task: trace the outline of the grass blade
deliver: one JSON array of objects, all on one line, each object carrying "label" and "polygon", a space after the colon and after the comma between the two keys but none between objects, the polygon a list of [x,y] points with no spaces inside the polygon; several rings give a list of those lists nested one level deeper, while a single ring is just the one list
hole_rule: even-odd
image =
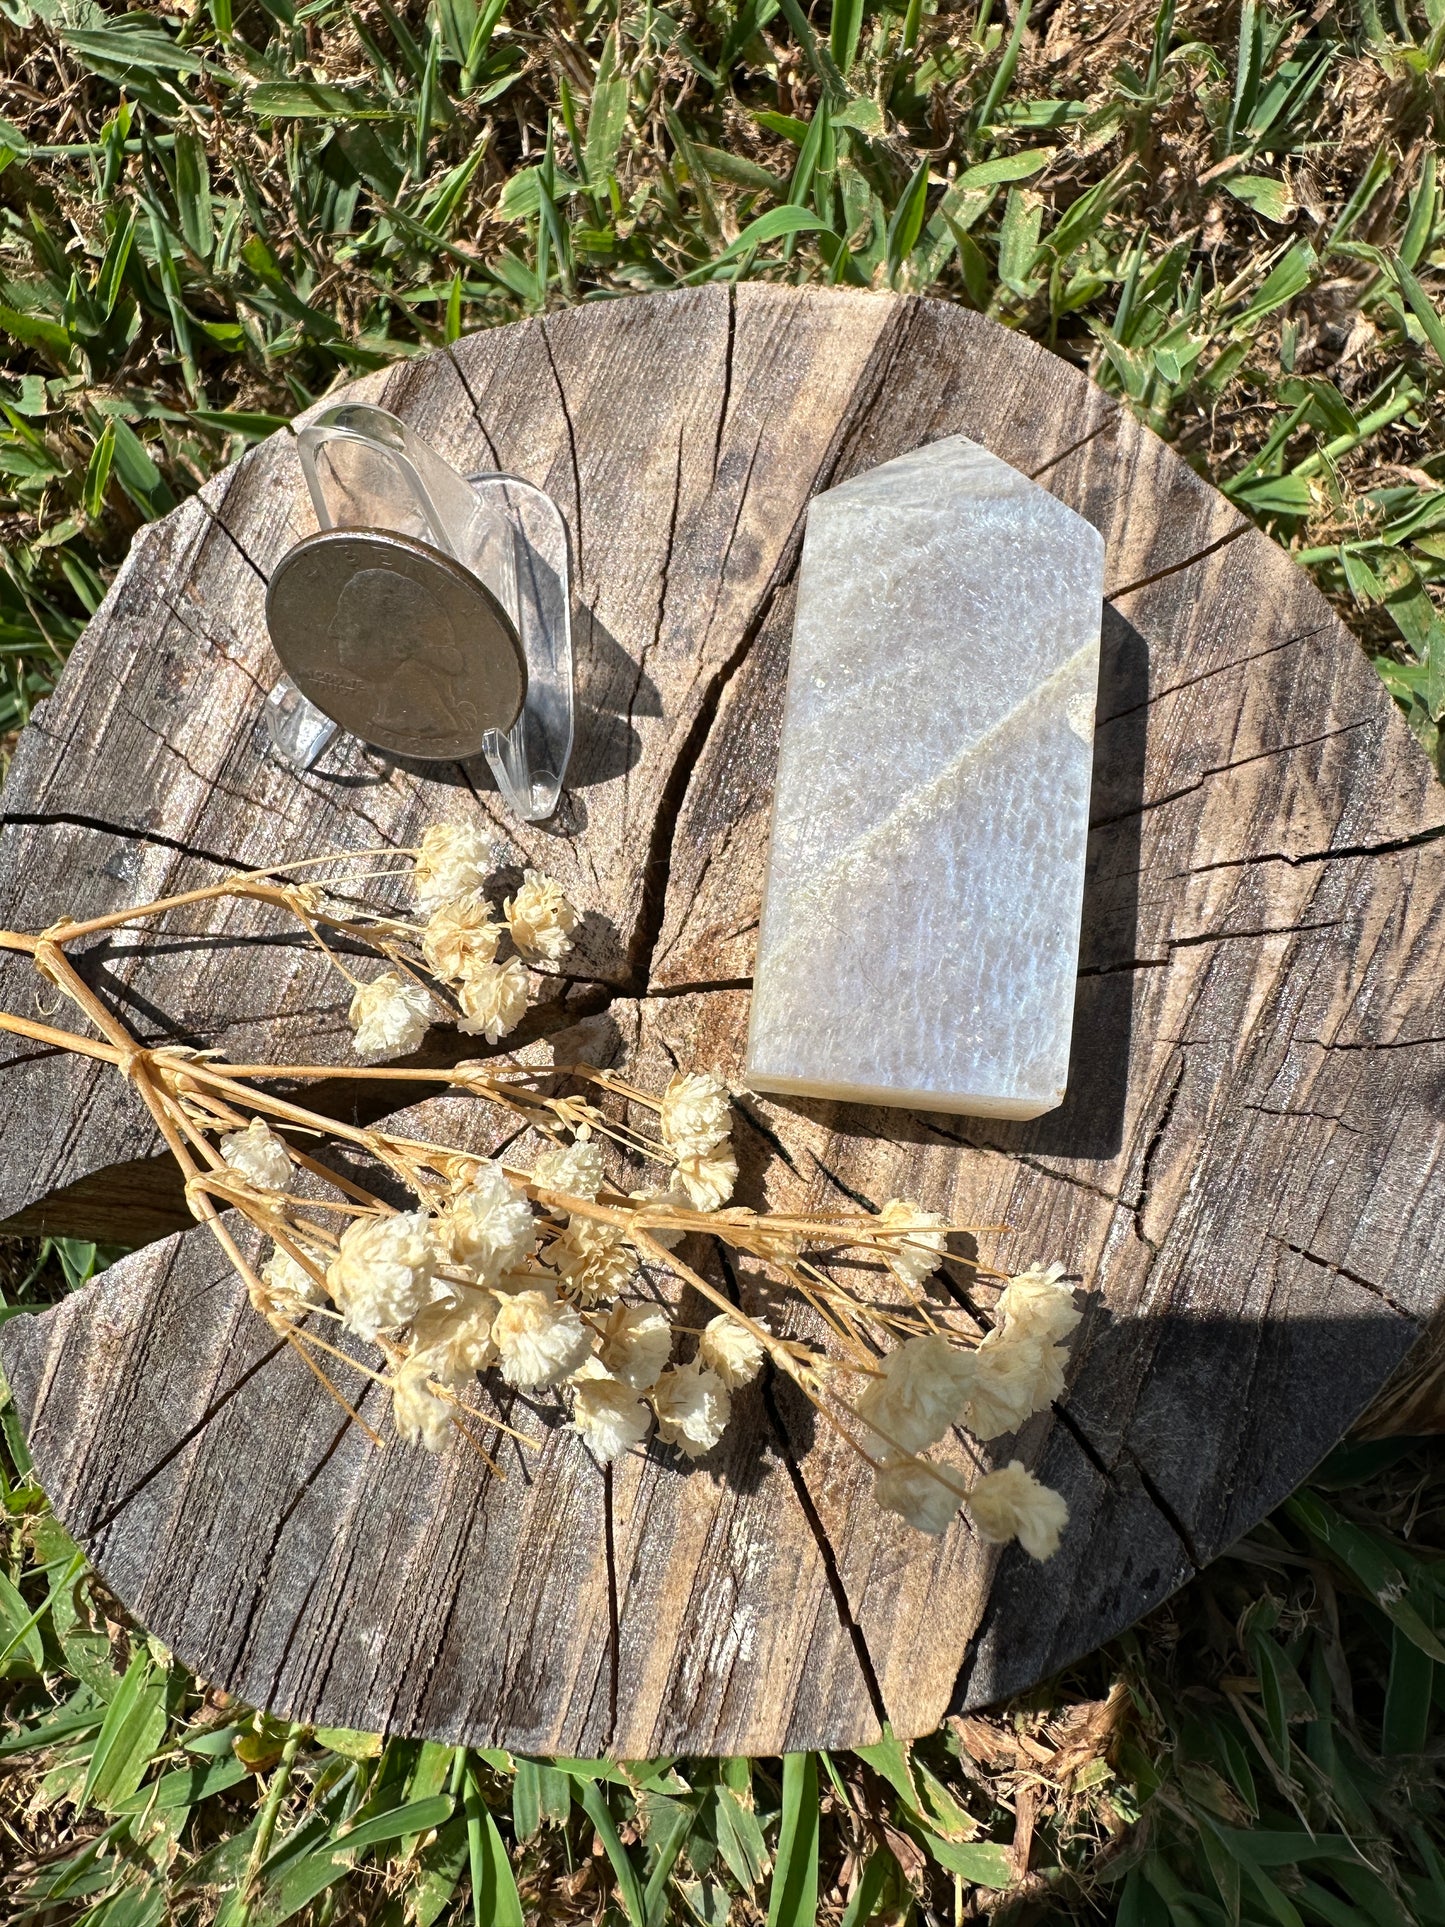
[{"label": "grass blade", "polygon": [[475,1927],[526,1927],[519,1897],[507,1852],[492,1814],[482,1800],[476,1766],[469,1758],[463,1773],[463,1802],[466,1819],[472,1891],[472,1908]]},{"label": "grass blade", "polygon": [[608,178],[615,173],[621,142],[627,126],[629,103],[628,80],[619,72],[617,31],[614,27],[605,40],[591,99],[584,145],[584,159],[587,179],[596,189],[605,190]]},{"label": "grass blade", "polygon": [[786,235],[827,230],[828,224],[816,215],[799,206],[788,204],[769,211],[754,221],[713,261],[683,278],[689,283],[711,277],[717,269],[771,241]]},{"label": "grass blade", "polygon": [[819,1825],[820,1820],[816,1758],[811,1754],[788,1754],[783,1759],[782,1806],[776,1863],[769,1899],[767,1927],[812,1927],[817,1918]]},{"label": "grass blade", "polygon": [[833,63],[840,73],[846,75],[855,63],[863,16],[863,0],[834,0],[830,28],[830,50]]},{"label": "grass blade", "polygon": [[926,208],[929,168],[929,159],[926,154],[919,162],[902,195],[889,222],[886,239],[887,270],[890,284],[896,286],[900,271],[913,252],[922,231]]},{"label": "grass blade", "polygon": [[993,122],[999,108],[1011,85],[1021,52],[1023,38],[1028,22],[1031,0],[1021,0],[1008,43],[983,101],[973,120],[973,127],[980,132],[986,131]]},{"label": "grass blade", "polygon": [[157,1671],[144,1644],[139,1646],[105,1716],[95,1744],[78,1804],[82,1807],[92,1803],[105,1808],[114,1800],[124,1799],[136,1790],[155,1751],[162,1745],[166,1724],[164,1675]]},{"label": "grass blade", "polygon": [[1404,297],[1438,358],[1445,364],[1445,323],[1416,277],[1401,259],[1392,263],[1392,270]]},{"label": "grass blade", "polygon": [[621,1841],[599,1784],[593,1780],[574,1777],[577,1797],[600,1839],[616,1876],[624,1910],[633,1927],[647,1927],[647,1911],[643,1891],[635,1868]]}]

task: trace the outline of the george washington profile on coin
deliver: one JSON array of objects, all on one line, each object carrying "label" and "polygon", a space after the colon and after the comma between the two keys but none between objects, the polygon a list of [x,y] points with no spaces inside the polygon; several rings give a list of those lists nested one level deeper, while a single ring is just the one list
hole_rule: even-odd
[{"label": "george washington profile on coin", "polygon": [[525,660],[516,630],[496,596],[466,567],[420,540],[378,529],[337,529],[309,536],[287,553],[273,575],[267,598],[267,622],[278,657],[303,694],[345,728],[373,745],[397,754],[433,760],[458,760],[476,754],[489,730],[510,730],[522,707],[526,686]]}]

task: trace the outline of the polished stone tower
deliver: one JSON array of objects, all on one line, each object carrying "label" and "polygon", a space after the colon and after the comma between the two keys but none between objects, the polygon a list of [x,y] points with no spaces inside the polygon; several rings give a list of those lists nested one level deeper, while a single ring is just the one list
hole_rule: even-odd
[{"label": "polished stone tower", "polygon": [[1098,531],[1029,478],[967,439],[953,436],[881,466],[815,498],[808,513],[785,709],[745,1077],[759,1090],[1013,1118],[1038,1116],[1064,1099],[1078,955],[1098,667],[1104,549]]}]

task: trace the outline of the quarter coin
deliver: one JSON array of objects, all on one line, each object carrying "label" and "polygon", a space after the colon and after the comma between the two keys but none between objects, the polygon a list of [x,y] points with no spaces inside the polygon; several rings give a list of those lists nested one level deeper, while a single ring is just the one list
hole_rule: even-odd
[{"label": "quarter coin", "polygon": [[488,731],[508,732],[521,712],[526,692],[526,662],[517,629],[496,596],[464,565],[420,540],[382,529],[350,528],[319,531],[289,549],[272,576],[266,600],[267,624],[276,653],[301,692],[341,726],[381,750],[424,760],[463,760],[479,752]]}]

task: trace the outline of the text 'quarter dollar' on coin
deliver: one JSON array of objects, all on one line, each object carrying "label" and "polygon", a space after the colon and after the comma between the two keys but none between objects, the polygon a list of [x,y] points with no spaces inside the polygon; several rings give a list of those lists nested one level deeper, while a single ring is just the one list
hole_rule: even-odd
[{"label": "text 'quarter dollar' on coin", "polygon": [[326,529],[302,540],[283,557],[270,582],[265,610],[272,643],[283,666],[304,695],[354,735],[387,752],[429,760],[463,760],[479,752],[488,731],[508,732],[521,712],[526,690],[526,661],[516,627],[495,595],[467,567],[423,542],[384,529]]}]

